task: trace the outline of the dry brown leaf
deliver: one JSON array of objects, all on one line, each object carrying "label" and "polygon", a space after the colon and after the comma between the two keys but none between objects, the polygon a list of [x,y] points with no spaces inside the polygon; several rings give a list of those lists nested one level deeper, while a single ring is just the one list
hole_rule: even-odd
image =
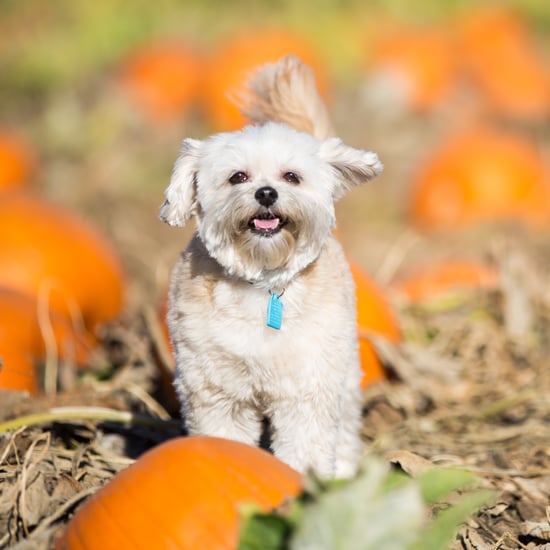
[{"label": "dry brown leaf", "polygon": [[417,477],[421,475],[433,466],[432,462],[421,456],[413,452],[406,450],[398,450],[387,454],[386,458],[393,464],[398,466],[406,473],[413,477]]},{"label": "dry brown leaf", "polygon": [[550,523],[547,521],[539,522],[527,521],[520,525],[520,530],[521,534],[532,537],[538,539],[542,541],[550,542]]},{"label": "dry brown leaf", "polygon": [[474,529],[467,527],[460,534],[461,549],[466,550],[494,550],[494,547],[492,543],[490,544],[486,542],[478,532]]},{"label": "dry brown leaf", "polygon": [[522,493],[528,495],[531,500],[544,506],[547,506],[550,499],[550,474],[543,477],[528,478],[516,477],[514,480],[520,489]]}]

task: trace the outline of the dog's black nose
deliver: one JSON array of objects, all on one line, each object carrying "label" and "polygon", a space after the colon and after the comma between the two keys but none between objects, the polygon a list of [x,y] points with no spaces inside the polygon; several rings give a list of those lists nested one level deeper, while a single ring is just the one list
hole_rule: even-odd
[{"label": "dog's black nose", "polygon": [[258,189],[255,194],[255,199],[263,206],[267,208],[275,203],[278,198],[278,194],[276,190],[269,186],[265,186]]}]

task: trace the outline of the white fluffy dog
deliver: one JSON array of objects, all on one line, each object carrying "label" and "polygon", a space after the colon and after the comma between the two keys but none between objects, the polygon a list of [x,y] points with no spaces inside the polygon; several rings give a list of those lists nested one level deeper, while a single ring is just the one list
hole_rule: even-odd
[{"label": "white fluffy dog", "polygon": [[327,137],[331,131],[324,106],[317,93],[310,69],[293,56],[260,69],[249,84],[250,94],[243,109],[256,124],[234,132],[217,134],[205,140],[185,139],[161,208],[161,219],[173,226],[182,226],[194,216],[198,230],[174,269],[170,287],[168,321],[176,358],[175,386],[182,402],[182,414],[190,434],[214,435],[258,445],[264,418],[270,419],[272,448],[275,455],[302,473],[310,468],[323,478],[353,476],[360,457],[360,368],[357,346],[354,285],[343,251],[330,232],[335,224],[334,201],[350,189],[378,175],[383,167],[375,154],[347,147],[340,139]]}]

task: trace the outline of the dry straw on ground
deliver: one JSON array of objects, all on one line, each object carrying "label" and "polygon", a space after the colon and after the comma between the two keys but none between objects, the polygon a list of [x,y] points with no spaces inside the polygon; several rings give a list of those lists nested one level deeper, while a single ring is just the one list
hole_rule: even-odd
[{"label": "dry straw on ground", "polygon": [[[545,286],[546,269],[535,251],[498,246],[492,251],[502,273],[502,287],[491,291],[470,291],[425,305],[399,309],[407,343],[397,349],[380,340],[375,342],[390,372],[390,381],[368,388],[365,394],[363,436],[370,452],[383,455],[413,475],[428,464],[463,466],[479,474],[485,485],[496,490],[496,501],[461,528],[454,549],[496,550],[548,548],[550,544],[549,522],[550,468],[550,339],[550,295]],[[114,367],[102,383],[91,378],[70,391],[31,400],[15,393],[3,395],[0,417],[10,429],[0,434],[0,548],[47,548],[79,504],[146,449],[180,433],[179,422],[171,419],[176,413],[158,387],[158,335],[145,320],[150,316],[135,312],[107,329],[103,342],[105,357]]]}]

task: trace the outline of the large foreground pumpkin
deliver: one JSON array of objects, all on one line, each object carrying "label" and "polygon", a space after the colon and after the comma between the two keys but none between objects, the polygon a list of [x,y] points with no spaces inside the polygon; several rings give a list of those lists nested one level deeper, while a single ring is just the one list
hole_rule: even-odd
[{"label": "large foreground pumpkin", "polygon": [[362,371],[361,388],[364,389],[369,385],[385,378],[386,374],[373,346],[367,337],[361,335],[361,331],[377,334],[394,343],[399,343],[401,336],[398,322],[389,302],[383,291],[357,263],[349,262],[356,287],[357,321],[359,333],[359,349]]},{"label": "large foreground pumpkin", "polygon": [[540,227],[550,224],[550,188],[546,168],[535,146],[527,139],[515,134],[499,132],[488,128],[475,128],[452,138],[435,151],[422,167],[413,189],[411,213],[414,221],[425,229],[448,229],[471,224],[475,222],[504,220],[520,222],[532,227]]},{"label": "large foreground pumpkin", "polygon": [[255,69],[265,64],[278,61],[281,57],[291,54],[297,55],[305,63],[311,66],[316,76],[318,87],[322,95],[326,96],[327,86],[326,71],[315,49],[302,37],[287,31],[275,29],[245,30],[229,37],[219,44],[206,65],[203,99],[206,114],[211,125],[216,131],[225,130],[236,130],[248,122],[228,97],[238,98]]},{"label": "large foreground pumpkin", "polygon": [[53,311],[48,311],[47,303],[42,318],[39,311],[40,303],[34,298],[0,286],[0,390],[10,390],[27,391],[32,394],[37,393],[39,386],[37,378],[36,363],[44,359],[46,352],[46,340],[50,340],[49,345],[54,347],[54,351],[58,357],[82,364],[88,360],[91,347],[90,339],[86,333],[73,327],[67,319]]},{"label": "large foreground pumpkin", "polygon": [[135,463],[120,473],[81,507],[68,525],[64,535],[56,549],[79,550],[158,550],[169,549],[190,550],[228,550],[237,548],[239,526],[239,507],[246,503],[255,503],[266,512],[299,493],[302,482],[300,475],[266,451],[241,443],[213,437],[197,436],[170,440],[146,453]]},{"label": "large foreground pumpkin", "polygon": [[123,277],[120,263],[111,245],[89,224],[79,217],[63,208],[43,201],[30,195],[11,194],[0,197],[0,285],[13,288],[35,296],[47,295],[52,308],[71,315],[80,313],[88,329],[92,329],[99,323],[117,315],[121,307],[123,290]]}]

